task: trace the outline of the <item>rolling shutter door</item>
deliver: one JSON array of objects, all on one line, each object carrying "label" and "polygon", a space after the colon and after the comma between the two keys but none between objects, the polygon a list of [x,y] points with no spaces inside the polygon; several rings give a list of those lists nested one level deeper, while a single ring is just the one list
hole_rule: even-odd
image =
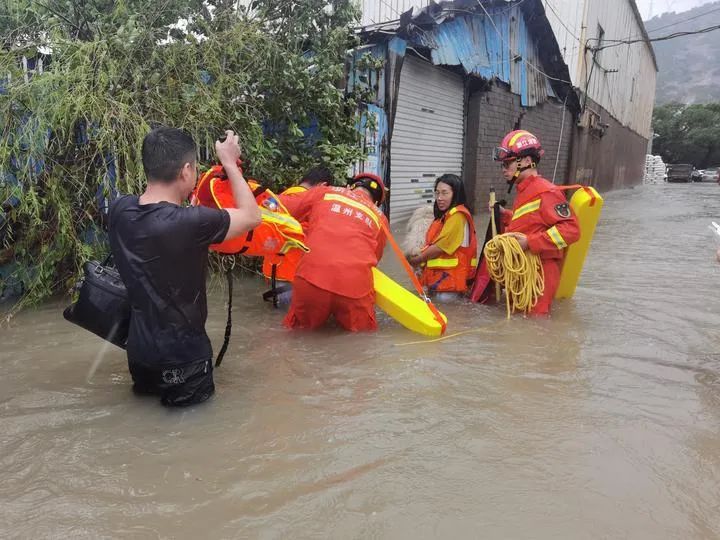
[{"label": "rolling shutter door", "polygon": [[463,81],[460,76],[408,55],[404,61],[401,73],[396,114],[391,145],[391,161],[390,216],[393,221],[406,220],[417,207],[433,202],[433,187],[435,179],[445,173],[461,174],[463,157],[464,95]]}]

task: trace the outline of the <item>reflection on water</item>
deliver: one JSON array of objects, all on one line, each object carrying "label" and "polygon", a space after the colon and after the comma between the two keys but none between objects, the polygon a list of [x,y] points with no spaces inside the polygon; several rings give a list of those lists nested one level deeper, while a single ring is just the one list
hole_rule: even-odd
[{"label": "reflection on water", "polygon": [[[378,334],[351,336],[331,328],[316,334],[291,333],[281,328],[282,314],[260,301],[263,284],[248,278],[236,286],[233,342],[217,374],[218,395],[207,404],[181,411],[162,408],[154,398],[137,398],[131,392],[124,354],[63,321],[60,303],[21,313],[2,333],[0,392],[0,537],[274,538],[720,538],[720,272],[707,224],[720,215],[717,185],[667,185],[610,193],[576,298],[557,304],[552,321],[504,320],[504,309],[464,304],[444,305],[451,331],[481,329],[442,342],[404,345],[419,339],[383,316]],[[223,292],[218,284],[210,296],[209,333],[218,347],[224,329]],[[388,271],[398,277],[399,266],[387,261]]]}]

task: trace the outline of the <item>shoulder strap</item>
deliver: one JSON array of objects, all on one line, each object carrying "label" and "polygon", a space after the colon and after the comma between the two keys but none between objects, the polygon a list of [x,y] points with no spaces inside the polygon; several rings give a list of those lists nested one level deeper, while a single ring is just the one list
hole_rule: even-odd
[{"label": "shoulder strap", "polygon": [[228,268],[226,271],[226,275],[228,288],[228,304],[227,319],[223,343],[215,362],[215,367],[219,367],[227,350],[231,336],[232,322],[232,307],[233,285],[232,268]]},{"label": "shoulder strap", "polygon": [[107,256],[103,261],[101,265],[104,267],[109,267],[107,266],[113,267],[115,266],[112,252],[110,252]]},{"label": "shoulder strap", "polygon": [[[229,341],[231,336],[232,322],[232,308],[233,286],[232,268],[228,268],[226,272],[226,276],[228,288],[228,304],[227,319],[223,343],[215,361],[215,367],[218,367],[221,363],[229,345]],[[114,267],[112,252],[104,260],[101,266],[106,267]]]}]

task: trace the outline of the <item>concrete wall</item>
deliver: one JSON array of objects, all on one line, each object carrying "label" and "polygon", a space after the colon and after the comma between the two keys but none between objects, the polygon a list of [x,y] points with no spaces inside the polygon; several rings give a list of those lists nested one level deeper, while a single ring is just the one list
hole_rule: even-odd
[{"label": "concrete wall", "polygon": [[648,140],[622,124],[610,115],[596,103],[588,99],[588,106],[600,111],[608,125],[602,137],[586,128],[580,128],[573,125],[573,143],[570,170],[574,181],[595,186],[601,193],[614,189],[621,189],[642,183]]},{"label": "concrete wall", "polygon": [[495,187],[498,199],[507,198],[506,185],[501,175],[499,164],[492,159],[492,150],[499,144],[506,133],[514,129],[516,125],[533,133],[539,138],[546,152],[538,171],[547,179],[552,180],[557,157],[557,169],[554,183],[561,184],[569,183],[568,170],[574,121],[569,111],[565,115],[563,129],[563,104],[551,101],[531,108],[521,108],[519,96],[512,94],[503,83],[493,85],[486,91],[478,91],[471,94],[468,103],[468,114],[465,147],[464,179],[468,195],[473,204],[475,210],[482,214],[486,212],[489,190],[491,186]]}]

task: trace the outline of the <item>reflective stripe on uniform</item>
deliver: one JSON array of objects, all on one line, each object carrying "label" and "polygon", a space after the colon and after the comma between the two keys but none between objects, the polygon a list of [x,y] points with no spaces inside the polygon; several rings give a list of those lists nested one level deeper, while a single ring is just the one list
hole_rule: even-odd
[{"label": "reflective stripe on uniform", "polygon": [[439,259],[434,259],[428,260],[426,264],[428,268],[453,268],[459,265],[459,258],[441,258]]},{"label": "reflective stripe on uniform", "polygon": [[357,201],[342,195],[329,193],[324,195],[323,200],[335,201],[340,202],[363,212],[364,213],[373,220],[376,226],[380,227],[379,219],[377,215],[369,208],[365,205]]},{"label": "reflective stripe on uniform", "polygon": [[537,200],[527,203],[523,205],[513,212],[512,218],[511,222],[523,216],[533,212],[539,210],[541,202],[538,198]]},{"label": "reflective stripe on uniform", "polygon": [[547,230],[547,233],[550,238],[557,247],[558,249],[562,249],[566,248],[568,244],[566,242],[560,233],[556,226],[554,226]]}]

